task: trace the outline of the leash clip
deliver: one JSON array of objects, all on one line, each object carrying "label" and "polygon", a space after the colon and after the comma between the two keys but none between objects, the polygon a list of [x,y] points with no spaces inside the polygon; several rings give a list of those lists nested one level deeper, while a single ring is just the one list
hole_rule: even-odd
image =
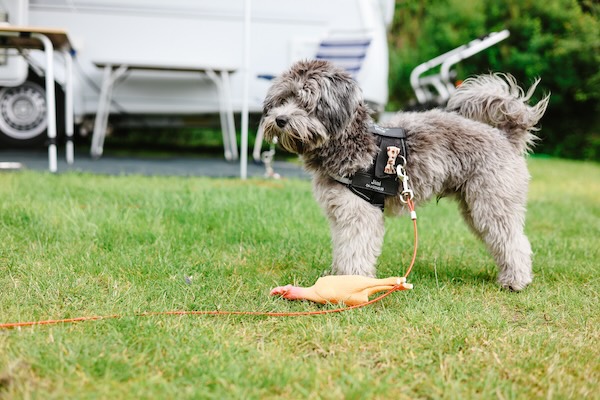
[{"label": "leash clip", "polygon": [[408,203],[408,200],[412,200],[414,196],[414,192],[409,188],[408,182],[409,178],[404,167],[406,162],[405,159],[403,164],[397,166],[397,174],[398,178],[402,181],[403,190],[401,194],[400,200],[404,203]]}]

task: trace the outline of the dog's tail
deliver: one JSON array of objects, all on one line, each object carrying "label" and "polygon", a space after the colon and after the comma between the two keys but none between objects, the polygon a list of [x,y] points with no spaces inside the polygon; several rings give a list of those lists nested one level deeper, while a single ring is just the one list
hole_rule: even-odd
[{"label": "dog's tail", "polygon": [[454,110],[468,118],[489,124],[505,132],[510,142],[522,153],[528,152],[537,139],[533,132],[539,130],[535,126],[544,114],[549,101],[549,95],[547,95],[533,107],[528,104],[540,80],[536,80],[526,93],[518,86],[515,78],[509,74],[494,73],[467,79],[459,86],[448,101],[448,110]]}]

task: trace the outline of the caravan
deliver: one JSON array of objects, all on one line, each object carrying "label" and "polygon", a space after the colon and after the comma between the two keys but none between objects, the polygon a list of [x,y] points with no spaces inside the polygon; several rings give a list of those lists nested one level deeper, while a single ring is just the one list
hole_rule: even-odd
[{"label": "caravan", "polygon": [[[182,124],[189,116],[220,112],[219,94],[214,81],[192,72],[180,72],[188,66],[215,66],[231,70],[230,108],[235,112],[242,111],[243,83],[244,5],[244,0],[175,0],[167,2],[157,0],[0,0],[0,19],[9,24],[65,29],[74,48],[73,83],[75,120],[79,127],[93,121],[98,110],[103,77],[102,65],[151,65],[172,66],[174,70],[130,70],[115,81],[112,99],[109,106],[110,117],[119,114],[140,119]],[[362,41],[368,43],[355,76],[364,93],[364,97],[375,110],[382,110],[387,100],[388,55],[386,35],[393,14],[394,4],[393,0],[253,0],[251,4],[249,84],[249,112],[260,113],[263,98],[270,83],[264,76],[274,76],[287,68],[295,60],[315,57],[324,41],[341,38]],[[45,125],[45,95],[43,81],[43,59],[34,51],[0,49],[0,115],[0,139],[14,143],[25,144],[43,141]],[[59,83],[64,79],[64,70],[57,62],[56,73]],[[58,84],[57,97],[63,96]]]}]

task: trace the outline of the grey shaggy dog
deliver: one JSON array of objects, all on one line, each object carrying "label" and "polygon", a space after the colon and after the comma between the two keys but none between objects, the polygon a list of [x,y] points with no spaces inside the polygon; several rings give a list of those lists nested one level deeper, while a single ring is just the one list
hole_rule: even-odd
[{"label": "grey shaggy dog", "polygon": [[[489,74],[465,80],[449,100],[448,111],[436,109],[423,112],[402,112],[397,114],[384,126],[405,128],[406,133],[407,161],[405,167],[416,205],[435,197],[452,197],[457,200],[464,219],[475,235],[485,243],[498,267],[498,282],[502,287],[518,291],[532,282],[531,247],[524,230],[529,175],[524,157],[536,138],[533,133],[548,104],[549,95],[534,106],[527,105],[539,80],[525,94],[511,75]],[[372,165],[379,149],[375,137],[369,130],[372,120],[357,83],[344,71],[326,61],[299,61],[274,81],[265,99],[262,126],[267,140],[278,137],[280,144],[288,151],[300,154],[307,170],[313,174],[313,192],[330,222],[333,246],[332,274],[376,276],[376,261],[381,252],[384,235],[384,215],[380,209],[354,194],[338,178],[348,178]],[[399,195],[385,197],[385,214],[398,215],[407,211]]]}]

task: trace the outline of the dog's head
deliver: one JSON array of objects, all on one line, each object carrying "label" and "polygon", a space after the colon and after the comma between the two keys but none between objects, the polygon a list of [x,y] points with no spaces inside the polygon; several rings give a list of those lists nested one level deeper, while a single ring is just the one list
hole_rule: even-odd
[{"label": "dog's head", "polygon": [[300,154],[311,152],[327,143],[331,136],[343,132],[351,121],[356,109],[362,102],[362,94],[356,82],[343,70],[326,61],[310,60],[295,63],[290,69],[275,79],[264,100],[262,126],[266,140],[278,137],[280,144],[288,151]]}]

